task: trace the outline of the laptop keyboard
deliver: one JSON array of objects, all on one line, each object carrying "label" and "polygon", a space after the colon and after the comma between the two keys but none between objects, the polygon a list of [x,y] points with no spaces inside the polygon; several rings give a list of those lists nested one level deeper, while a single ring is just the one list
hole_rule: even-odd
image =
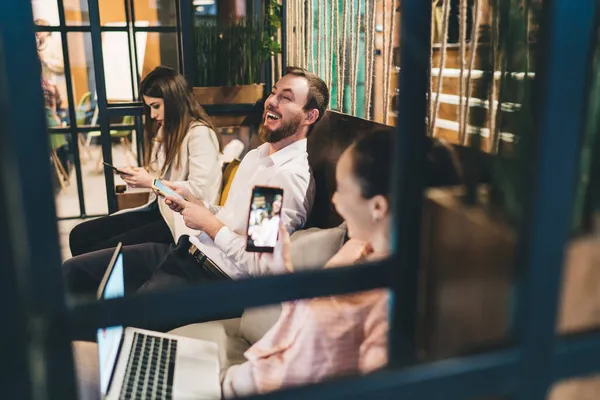
[{"label": "laptop keyboard", "polygon": [[125,376],[119,399],[125,400],[144,399],[171,400],[172,396],[173,382],[177,341],[160,337],[152,336],[135,332]]}]

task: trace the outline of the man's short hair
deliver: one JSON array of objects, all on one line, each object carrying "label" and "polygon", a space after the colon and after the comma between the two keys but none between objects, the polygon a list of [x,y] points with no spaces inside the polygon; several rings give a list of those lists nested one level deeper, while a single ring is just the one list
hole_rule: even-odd
[{"label": "man's short hair", "polygon": [[313,109],[317,109],[319,113],[317,120],[313,124],[310,129],[322,118],[329,105],[330,97],[329,89],[324,81],[317,75],[303,68],[292,66],[290,66],[285,69],[285,75],[289,74],[305,78],[307,80],[309,88],[308,98],[304,109],[305,111]]}]

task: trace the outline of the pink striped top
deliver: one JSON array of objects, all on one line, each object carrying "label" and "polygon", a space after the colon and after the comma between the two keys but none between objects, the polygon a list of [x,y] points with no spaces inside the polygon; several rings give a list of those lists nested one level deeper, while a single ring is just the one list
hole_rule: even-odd
[{"label": "pink striped top", "polygon": [[[360,373],[367,373],[384,366],[387,362],[388,290],[379,289],[355,294],[289,302],[282,304],[282,312],[278,320],[265,336],[251,347],[245,354],[247,361],[243,364],[229,367],[223,381],[223,397],[230,398],[257,393],[263,393],[287,387],[319,382],[331,378]],[[362,243],[351,240],[328,262],[326,268],[350,264],[364,258],[366,246]]]}]

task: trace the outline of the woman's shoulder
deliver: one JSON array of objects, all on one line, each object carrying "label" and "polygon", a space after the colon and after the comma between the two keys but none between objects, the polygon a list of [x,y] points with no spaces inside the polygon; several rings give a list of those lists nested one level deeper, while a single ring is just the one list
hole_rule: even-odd
[{"label": "woman's shoulder", "polygon": [[190,124],[188,131],[187,137],[190,138],[194,136],[205,136],[216,135],[216,133],[213,129],[199,121],[195,121]]},{"label": "woman's shoulder", "polygon": [[203,148],[207,148],[205,143],[212,143],[214,148],[218,151],[219,147],[219,140],[215,131],[210,127],[205,125],[200,122],[195,122],[191,124],[187,134],[183,141],[182,145],[187,146],[192,152],[195,147],[196,149]]},{"label": "woman's shoulder", "polygon": [[369,243],[354,239],[349,239],[340,249],[327,263],[325,268],[330,268],[334,267],[347,266],[361,261],[364,257],[365,253],[369,251],[370,247]]}]

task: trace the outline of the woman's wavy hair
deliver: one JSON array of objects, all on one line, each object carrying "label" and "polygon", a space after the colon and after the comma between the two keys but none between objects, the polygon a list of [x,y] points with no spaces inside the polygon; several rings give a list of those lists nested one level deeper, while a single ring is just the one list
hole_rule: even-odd
[{"label": "woman's wavy hair", "polygon": [[[165,173],[170,165],[174,163],[178,169],[180,161],[179,156],[181,144],[192,124],[201,124],[214,131],[219,142],[219,150],[222,151],[222,141],[206,112],[196,100],[184,77],[176,71],[168,67],[160,66],[149,73],[142,81],[140,87],[140,93],[145,96],[164,99],[164,117],[162,129],[162,145],[164,149],[165,159],[161,174]],[[152,162],[153,152],[153,143],[158,133],[159,126],[150,117],[150,108],[145,106],[145,126],[144,141],[145,147],[144,166],[149,169]]]}]

